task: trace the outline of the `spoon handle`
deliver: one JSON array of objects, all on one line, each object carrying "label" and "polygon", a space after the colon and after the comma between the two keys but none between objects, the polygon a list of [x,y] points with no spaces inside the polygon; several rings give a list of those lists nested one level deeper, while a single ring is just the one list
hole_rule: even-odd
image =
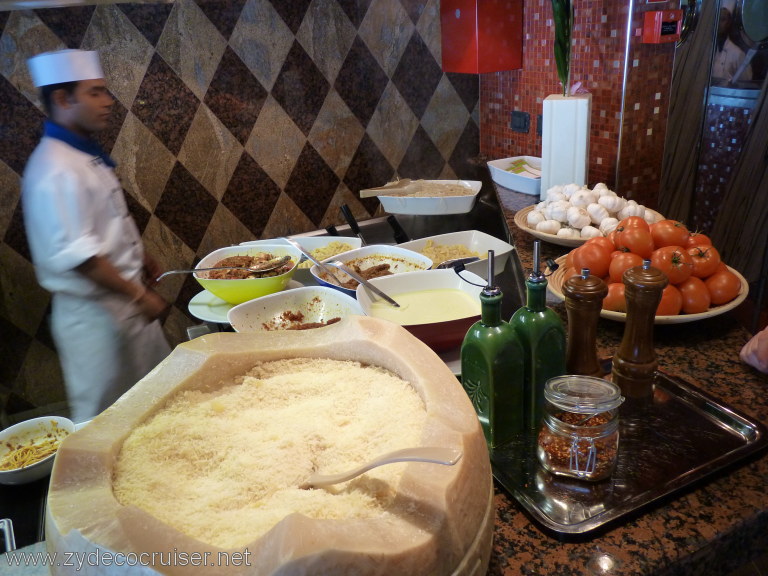
[{"label": "spoon handle", "polygon": [[341,483],[356,477],[372,469],[383,465],[400,462],[423,462],[451,466],[456,464],[462,456],[462,452],[456,449],[440,447],[418,447],[399,450],[385,454],[354,469],[343,473],[329,475],[313,474],[300,488],[304,489]]},{"label": "spoon handle", "polygon": [[340,262],[329,262],[329,264],[341,270],[353,279],[367,288],[392,305],[399,308],[401,306],[395,300],[361,276],[354,272],[346,266],[341,264]]}]

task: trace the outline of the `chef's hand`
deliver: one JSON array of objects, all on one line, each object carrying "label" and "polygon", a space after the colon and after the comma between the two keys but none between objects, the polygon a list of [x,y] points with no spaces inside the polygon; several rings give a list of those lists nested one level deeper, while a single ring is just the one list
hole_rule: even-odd
[{"label": "chef's hand", "polygon": [[169,304],[160,295],[150,288],[147,288],[143,293],[136,301],[136,303],[143,316],[150,321],[152,321],[162,316],[168,308]]},{"label": "chef's hand", "polygon": [[764,373],[768,373],[768,327],[753,336],[744,346],[740,352],[740,359],[747,364]]},{"label": "chef's hand", "polygon": [[145,253],[143,267],[146,284],[149,286],[153,285],[158,277],[163,273],[163,269],[155,259],[148,254]]}]

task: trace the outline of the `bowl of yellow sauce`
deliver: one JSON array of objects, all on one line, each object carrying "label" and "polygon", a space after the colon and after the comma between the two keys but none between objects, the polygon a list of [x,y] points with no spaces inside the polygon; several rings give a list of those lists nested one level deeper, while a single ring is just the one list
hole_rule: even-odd
[{"label": "bowl of yellow sauce", "polygon": [[452,269],[412,272],[372,279],[371,283],[393,298],[400,306],[395,308],[363,286],[357,288],[357,299],[366,315],[384,319],[402,326],[437,352],[453,349],[461,344],[469,328],[479,319],[481,311],[479,295],[486,283],[483,278],[465,270],[460,276]]}]

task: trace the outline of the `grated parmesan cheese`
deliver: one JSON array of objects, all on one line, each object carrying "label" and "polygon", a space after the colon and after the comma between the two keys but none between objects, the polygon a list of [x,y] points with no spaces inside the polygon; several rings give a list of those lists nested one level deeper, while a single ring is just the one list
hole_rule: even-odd
[{"label": "grated parmesan cheese", "polygon": [[239,381],[212,391],[188,390],[177,393],[165,406],[126,438],[117,460],[113,478],[113,492],[120,504],[136,506],[194,538],[221,548],[239,548],[264,534],[289,514],[300,513],[315,519],[363,519],[395,514],[397,486],[406,464],[379,467],[349,482],[324,489],[302,490],[297,487],[315,470],[327,473],[344,471],[381,454],[401,448],[419,445],[426,420],[424,403],[410,384],[387,370],[350,361],[298,358],[259,363]]}]

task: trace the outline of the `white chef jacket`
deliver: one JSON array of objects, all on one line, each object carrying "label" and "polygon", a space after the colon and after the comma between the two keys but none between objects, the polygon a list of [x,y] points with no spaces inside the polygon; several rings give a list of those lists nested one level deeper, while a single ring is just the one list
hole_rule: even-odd
[{"label": "white chef jacket", "polygon": [[[723,79],[729,81],[731,80],[745,58],[745,54],[730,38],[726,38],[722,50],[716,52],[712,67],[711,76],[714,78]],[[738,79],[748,81],[752,79],[752,74],[751,67],[748,65]]]},{"label": "white chef jacket", "polygon": [[[106,257],[125,279],[140,284],[144,257],[139,231],[128,211],[122,189],[112,167],[102,158],[75,146],[84,140],[56,125],[46,125],[46,133],[27,163],[22,182],[22,205],[26,231],[38,282],[53,294],[52,333],[60,356],[72,419],[78,422],[90,419],[110,405],[124,392],[154,368],[170,351],[158,321],[149,323],[141,314],[138,306],[127,297],[109,292],[74,269],[96,254]],[[64,140],[47,134],[51,132],[63,136]]]}]

